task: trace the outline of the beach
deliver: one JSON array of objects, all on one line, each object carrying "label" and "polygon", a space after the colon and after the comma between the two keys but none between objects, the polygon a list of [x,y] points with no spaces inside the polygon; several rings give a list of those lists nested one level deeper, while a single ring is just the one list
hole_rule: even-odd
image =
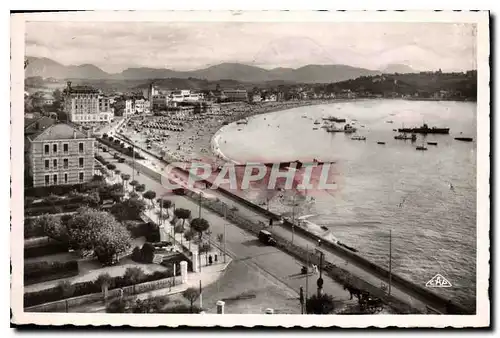
[{"label": "beach", "polygon": [[[220,105],[220,111],[199,114],[196,118],[181,116],[175,113],[163,116],[133,117],[126,127],[122,130],[122,134],[141,147],[145,148],[171,162],[187,162],[195,160],[200,160],[219,165],[229,160],[221,153],[218,143],[218,135],[222,132],[225,125],[253,116],[268,113],[300,107],[330,103],[341,100],[310,100],[306,101],[266,102],[254,104],[239,102]],[[161,130],[161,125],[175,123],[183,130],[177,131]],[[160,128],[150,128],[152,124]]]}]

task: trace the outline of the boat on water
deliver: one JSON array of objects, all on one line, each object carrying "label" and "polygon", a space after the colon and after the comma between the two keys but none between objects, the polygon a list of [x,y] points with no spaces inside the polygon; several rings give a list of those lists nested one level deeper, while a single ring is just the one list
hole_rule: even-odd
[{"label": "boat on water", "polygon": [[398,129],[399,132],[406,133],[411,133],[430,134],[449,134],[449,132],[450,128],[444,128],[430,127],[426,124],[424,123],[421,127],[407,128],[402,128]]},{"label": "boat on water", "polygon": [[305,115],[300,116],[303,118],[307,118],[307,115],[303,114]]},{"label": "boat on water", "polygon": [[423,146],[418,146],[417,145],[416,150],[425,151],[428,149],[426,147],[422,145]]},{"label": "boat on water", "polygon": [[352,137],[351,140],[361,140],[365,141],[366,139],[366,137],[364,136],[356,135]]},{"label": "boat on water", "polygon": [[318,128],[316,127],[314,127],[313,130],[318,130]]},{"label": "boat on water", "polygon": [[397,129],[393,129],[394,132],[397,132]]},{"label": "boat on water", "polygon": [[316,125],[321,123],[319,122],[321,121],[317,120],[313,122],[315,123],[313,124],[317,124]]},{"label": "boat on water", "polygon": [[388,121],[385,122],[391,124],[394,122],[392,120],[388,120]]},{"label": "boat on water", "polygon": [[467,142],[472,142],[473,140],[473,138],[469,137],[455,137],[455,141],[456,140]]},{"label": "boat on water", "polygon": [[429,145],[435,145],[439,144],[436,142],[430,141],[426,143]]},{"label": "boat on water", "polygon": [[385,142],[381,141],[377,141],[377,144],[384,145],[385,145]]},{"label": "boat on water", "polygon": [[339,132],[348,133],[352,133],[356,132],[357,129],[353,127],[349,124],[347,124],[343,127],[345,128],[338,128],[334,126],[331,126],[327,128],[327,132]]},{"label": "boat on water", "polygon": [[394,139],[399,140],[410,140],[415,141],[417,137],[416,138],[416,134],[411,134],[411,136],[409,136],[404,133],[396,136],[394,136]]},{"label": "boat on water", "polygon": [[242,124],[246,125],[248,122],[248,120],[246,119],[242,119],[244,120],[237,121],[237,125],[242,125]]},{"label": "boat on water", "polygon": [[334,117],[332,116],[328,116],[330,117],[324,117],[321,119],[328,121],[340,123],[345,123],[346,121],[346,119]]}]

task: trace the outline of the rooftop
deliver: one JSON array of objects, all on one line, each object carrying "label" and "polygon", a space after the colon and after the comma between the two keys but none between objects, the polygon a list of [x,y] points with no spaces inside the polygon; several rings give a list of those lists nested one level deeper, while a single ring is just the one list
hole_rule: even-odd
[{"label": "rooftop", "polygon": [[90,86],[80,85],[76,86],[71,86],[64,89],[65,94],[66,93],[77,94],[81,93],[84,94],[98,94],[99,92],[99,90]]},{"label": "rooftop", "polygon": [[88,137],[84,133],[64,123],[58,123],[52,125],[29,137],[31,141],[43,141],[47,140],[47,141],[67,139],[72,139],[74,138],[79,139],[83,139]]},{"label": "rooftop", "polygon": [[25,128],[24,134],[29,135],[36,134],[44,130],[57,122],[56,120],[52,118],[47,116],[44,116],[40,118],[25,118]]}]

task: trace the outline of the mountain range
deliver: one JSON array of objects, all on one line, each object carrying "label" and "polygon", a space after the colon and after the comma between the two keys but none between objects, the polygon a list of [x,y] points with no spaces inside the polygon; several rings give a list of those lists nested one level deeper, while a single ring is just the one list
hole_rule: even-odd
[{"label": "mountain range", "polygon": [[[66,66],[48,58],[27,57],[28,65],[25,70],[25,77],[31,77],[38,76],[46,78],[51,77],[57,79],[119,80],[142,80],[175,78],[184,79],[193,78],[214,81],[229,79],[238,81],[255,83],[273,81],[282,81],[294,83],[328,83],[344,81],[362,76],[370,76],[382,74],[382,71],[361,68],[338,64],[332,65],[307,65],[296,69],[292,68],[276,68],[269,70],[253,66],[237,63],[224,63],[193,71],[179,71],[162,68],[129,68],[119,73],[109,74],[93,64],[74,65]],[[403,65],[390,65],[383,71],[387,73],[392,69],[401,69]],[[407,67],[404,72],[411,72],[411,68]]]}]

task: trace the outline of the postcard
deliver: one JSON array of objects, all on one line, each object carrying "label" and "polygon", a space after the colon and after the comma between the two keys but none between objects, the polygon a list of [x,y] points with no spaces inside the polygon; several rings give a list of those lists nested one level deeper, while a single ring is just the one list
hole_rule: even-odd
[{"label": "postcard", "polygon": [[490,79],[489,12],[456,11],[343,11],[182,12],[87,11],[11,14],[11,188],[11,295],[12,323],[48,325],[122,325],[142,327],[214,326],[351,327],[457,328],[490,326],[489,273],[490,248],[489,229]]}]

